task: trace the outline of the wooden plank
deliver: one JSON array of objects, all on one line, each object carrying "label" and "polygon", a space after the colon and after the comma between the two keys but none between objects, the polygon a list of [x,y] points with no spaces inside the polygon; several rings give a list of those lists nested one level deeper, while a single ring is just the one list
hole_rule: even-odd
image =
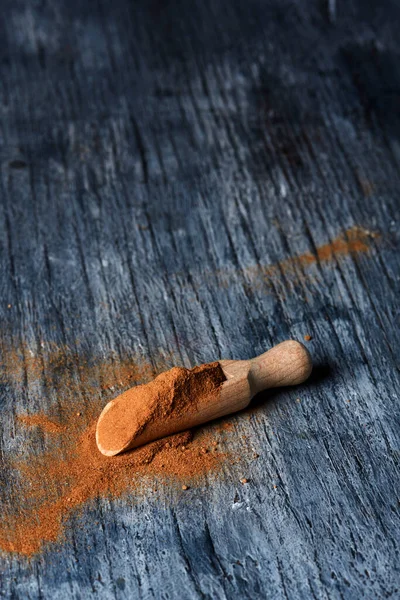
[{"label": "wooden plank", "polygon": [[[221,444],[226,450],[244,454],[240,465],[228,464],[217,478],[206,477],[186,495],[174,484],[139,498],[99,499],[69,521],[64,540],[30,559],[2,551],[0,558],[0,595],[5,598],[368,598],[397,597],[399,581],[399,287],[398,220],[400,97],[397,30],[399,8],[390,2],[234,2],[163,3],[43,2],[39,5],[5,0],[0,40],[1,278],[1,503],[4,516],[13,507],[15,488],[10,459],[44,451],[49,437],[18,425],[17,413],[64,414],[66,397],[78,411],[94,398],[100,406],[127,384],[119,378],[124,361],[141,360],[155,369],[174,364],[191,365],[219,358],[246,358],[262,352],[273,343],[310,334],[316,374],[307,386],[260,397],[251,411],[232,419],[233,428]],[[240,485],[243,474],[252,482]],[[260,454],[255,461],[246,450]]]}]

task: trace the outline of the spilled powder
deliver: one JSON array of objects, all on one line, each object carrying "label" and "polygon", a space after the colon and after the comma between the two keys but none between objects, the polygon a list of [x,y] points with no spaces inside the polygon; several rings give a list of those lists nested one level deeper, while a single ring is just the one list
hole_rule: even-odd
[{"label": "spilled powder", "polygon": [[[99,390],[111,394],[122,387],[132,386],[141,380],[149,379],[156,374],[150,364],[137,356],[125,357],[118,356],[114,353],[100,359],[93,360],[87,359],[81,354],[64,345],[59,345],[53,342],[41,341],[35,344],[24,341],[10,343],[0,339],[0,372],[9,382],[18,387],[45,385],[47,389],[56,388],[58,393],[68,394],[72,389],[73,395],[79,390],[89,397],[98,394]],[[169,367],[169,359],[159,356],[155,358],[158,367],[157,372]]]},{"label": "spilled powder", "polygon": [[[238,273],[245,276],[249,284],[255,287],[262,285],[271,286],[275,292],[284,295],[287,284],[297,284],[304,281],[305,275],[303,271],[316,264],[329,264],[339,259],[362,253],[366,253],[370,247],[371,240],[379,237],[379,233],[358,226],[354,226],[341,233],[335,238],[311,251],[296,255],[273,264],[248,266],[239,270],[227,268],[219,269],[212,272],[213,285],[217,284],[223,287],[229,286]],[[309,285],[315,279],[308,272],[307,281]],[[201,278],[207,278],[211,275],[202,273]]]},{"label": "spilled powder", "polygon": [[227,379],[218,361],[189,369],[175,367],[161,374],[148,384],[134,387],[128,390],[119,396],[108,405],[101,415],[97,432],[97,438],[99,445],[105,454],[117,453],[125,449],[134,447],[183,429],[192,424],[190,419],[195,418],[198,409],[217,399],[221,385]]},{"label": "spilled powder", "polygon": [[[233,464],[240,459],[232,454],[220,451],[218,443],[223,432],[219,425],[193,433],[188,431],[168,437],[114,457],[106,457],[98,451],[95,439],[96,417],[106,402],[98,394],[83,404],[77,404],[76,396],[72,404],[70,394],[86,394],[82,383],[87,376],[82,366],[82,361],[76,366],[81,374],[78,384],[70,373],[59,380],[56,376],[59,362],[45,365],[49,380],[59,384],[56,409],[47,414],[23,414],[17,416],[16,425],[30,433],[31,439],[22,445],[20,457],[5,456],[4,466],[8,481],[6,501],[1,507],[0,532],[0,550],[31,556],[40,551],[49,543],[61,541],[65,536],[70,518],[97,498],[118,498],[122,496],[138,501],[143,494],[158,494],[165,484],[179,485],[179,489],[191,490],[204,475],[215,473],[227,463]],[[175,368],[162,376],[160,381],[170,383],[164,388],[166,404],[162,409],[166,416],[175,410],[184,412],[191,394],[203,386],[207,393],[217,389],[224,377],[218,363],[212,363],[204,368],[193,369],[194,378],[187,369]],[[142,367],[133,361],[130,368],[134,378],[143,373]],[[89,366],[91,390],[94,365]],[[61,364],[71,359],[68,353],[64,359],[58,357]],[[127,377],[124,383],[132,387],[132,377]],[[157,409],[152,412],[152,419],[159,415]],[[105,368],[98,364],[97,371]]]},{"label": "spilled powder", "polygon": [[363,228],[355,226],[347,230],[329,242],[320,246],[316,247],[315,251],[302,253],[272,265],[249,267],[247,274],[251,277],[262,277],[265,282],[269,280],[279,281],[283,274],[289,281],[296,282],[300,282],[304,277],[301,270],[318,263],[327,263],[331,262],[336,258],[346,257],[355,254],[364,253],[368,251],[369,247],[369,243],[372,238],[377,237],[377,234]]},{"label": "spilled powder", "polygon": [[160,484],[172,478],[186,484],[203,474],[217,470],[229,458],[225,453],[213,451],[210,435],[200,433],[193,439],[191,431],[175,435],[112,458],[102,456],[95,445],[95,422],[77,440],[75,445],[66,456],[61,458],[53,451],[14,465],[21,476],[22,488],[18,490],[19,498],[15,511],[3,516],[0,532],[0,549],[29,556],[41,550],[44,544],[59,540],[71,513],[97,497],[110,497],[117,498],[126,493],[139,494],[145,480],[155,476]]},{"label": "spilled powder", "polygon": [[342,234],[330,242],[317,248],[315,253],[308,252],[298,256],[297,261],[304,265],[309,265],[318,262],[327,262],[335,257],[344,256],[354,253],[366,252],[369,247],[368,242],[371,237],[376,237],[376,235],[362,228],[356,227],[347,230]]},{"label": "spilled powder", "polygon": [[27,426],[38,426],[44,431],[48,433],[58,433],[64,429],[62,425],[50,419],[46,415],[38,414],[28,415],[20,414],[22,415],[17,415],[17,419],[22,423]]}]

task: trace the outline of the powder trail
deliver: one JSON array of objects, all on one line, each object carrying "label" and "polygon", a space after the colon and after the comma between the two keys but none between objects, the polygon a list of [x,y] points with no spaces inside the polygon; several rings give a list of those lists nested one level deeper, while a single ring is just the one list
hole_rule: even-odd
[{"label": "powder trail", "polygon": [[202,279],[212,277],[213,283],[225,287],[230,286],[238,275],[244,275],[250,285],[256,288],[262,285],[271,286],[272,283],[280,289],[280,295],[284,295],[286,283],[296,284],[305,280],[306,276],[309,284],[314,278],[309,274],[304,274],[301,270],[306,270],[310,267],[317,264],[330,264],[336,259],[345,258],[355,254],[366,253],[369,249],[371,239],[379,237],[379,234],[357,226],[348,229],[329,242],[318,247],[313,251],[302,253],[275,263],[265,265],[261,264],[246,266],[240,269],[227,267],[215,270],[211,273],[204,273],[197,275]]}]

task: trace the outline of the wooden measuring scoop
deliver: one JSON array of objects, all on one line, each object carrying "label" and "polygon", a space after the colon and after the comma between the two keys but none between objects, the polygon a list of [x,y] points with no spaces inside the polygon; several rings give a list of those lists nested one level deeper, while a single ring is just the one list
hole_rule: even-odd
[{"label": "wooden measuring scoop", "polygon": [[[140,419],[135,417],[144,409],[140,403],[136,405],[127,391],[107,404],[98,419],[96,431],[96,441],[100,452],[107,456],[112,456],[155,440],[199,425],[215,419],[241,410],[247,407],[251,400],[257,393],[270,388],[300,384],[308,378],[312,369],[311,357],[304,345],[294,340],[290,340],[279,344],[260,356],[250,360],[223,360],[218,362],[226,379],[219,388],[218,393],[203,397],[199,401],[195,398],[184,414],[172,415],[165,419],[150,421],[139,427]],[[130,414],[129,419],[125,419],[127,406]],[[115,431],[112,437],[110,431]]]}]

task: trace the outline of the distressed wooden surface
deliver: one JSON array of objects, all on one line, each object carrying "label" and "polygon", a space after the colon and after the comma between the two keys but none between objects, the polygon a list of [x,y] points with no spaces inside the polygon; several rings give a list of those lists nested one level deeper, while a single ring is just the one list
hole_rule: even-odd
[{"label": "distressed wooden surface", "polygon": [[[57,344],[92,360],[109,354],[138,355],[155,365],[160,354],[186,366],[219,358],[248,358],[266,350],[274,342],[311,335],[308,345],[317,366],[311,383],[259,399],[253,412],[233,418],[234,432],[224,443],[240,451],[243,441],[261,455],[257,461],[246,460],[183,494],[177,484],[143,497],[138,503],[100,499],[86,508],[83,527],[71,519],[63,544],[51,545],[31,560],[3,552],[0,557],[0,596],[7,598],[188,598],[315,598],[320,599],[399,598],[399,531],[399,293],[398,227],[400,176],[400,127],[399,6],[392,2],[269,1],[137,2],[41,1],[3,0],[0,23],[1,299],[1,350],[20,344],[26,354],[40,354],[41,342]],[[4,459],[32,442],[31,434],[16,426],[15,414],[48,410],[59,401],[55,389],[25,377],[23,389],[16,389],[3,373],[1,383],[1,451]],[[361,231],[367,250],[325,255],[315,250],[347,232]],[[2,471],[0,498],[7,504],[7,471]],[[317,261],[288,260],[311,252]],[[85,403],[85,389],[75,397],[77,409]],[[244,475],[252,480],[244,487],[238,480]]]}]

